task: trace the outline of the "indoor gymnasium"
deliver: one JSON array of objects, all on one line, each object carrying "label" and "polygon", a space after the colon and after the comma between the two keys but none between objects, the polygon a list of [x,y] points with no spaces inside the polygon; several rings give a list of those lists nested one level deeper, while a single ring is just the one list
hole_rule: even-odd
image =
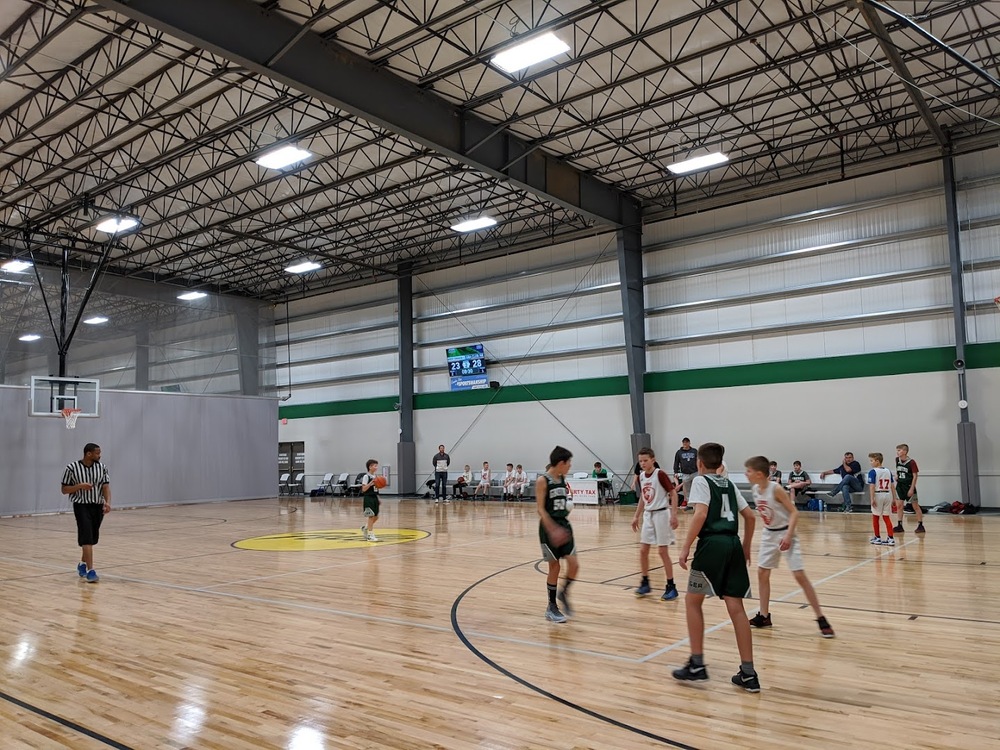
[{"label": "indoor gymnasium", "polygon": [[1000,200],[1000,7],[996,2],[871,0],[442,0],[0,0],[0,602],[0,749],[173,750],[784,748],[1000,748],[995,680],[1000,664]]}]

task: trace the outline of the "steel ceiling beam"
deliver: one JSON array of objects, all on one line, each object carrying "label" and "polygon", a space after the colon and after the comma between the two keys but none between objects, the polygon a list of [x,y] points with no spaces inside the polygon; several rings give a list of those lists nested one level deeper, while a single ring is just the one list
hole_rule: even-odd
[{"label": "steel ceiling beam", "polygon": [[947,143],[947,137],[934,116],[919,86],[902,58],[900,52],[890,39],[889,34],[878,13],[872,6],[859,0],[859,10],[880,46],[894,71],[904,83],[910,98],[916,107],[923,121],[940,146],[944,147]]},{"label": "steel ceiling beam", "polygon": [[[177,0],[167,3],[156,0],[99,0],[99,5],[225,57],[257,73],[282,82],[366,120],[389,129],[449,157],[506,180],[538,196],[613,227],[636,226],[642,218],[638,199],[581,171],[499,126],[466,112],[438,96],[377,67],[363,57],[325,40],[313,31],[302,35],[299,23],[246,0]],[[279,50],[285,53],[268,66]],[[299,39],[289,48],[288,40]]]}]

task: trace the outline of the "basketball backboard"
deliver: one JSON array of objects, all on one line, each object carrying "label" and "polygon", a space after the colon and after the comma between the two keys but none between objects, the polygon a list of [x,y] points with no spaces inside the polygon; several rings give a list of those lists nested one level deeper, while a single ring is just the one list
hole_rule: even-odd
[{"label": "basketball backboard", "polygon": [[32,376],[30,387],[30,416],[63,417],[62,410],[66,408],[80,409],[79,417],[99,417],[99,379],[45,377]]}]

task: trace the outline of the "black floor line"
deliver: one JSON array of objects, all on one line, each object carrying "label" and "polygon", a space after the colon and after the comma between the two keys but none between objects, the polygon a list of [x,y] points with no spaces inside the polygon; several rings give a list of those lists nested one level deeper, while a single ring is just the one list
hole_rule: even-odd
[{"label": "black floor line", "polygon": [[109,747],[116,748],[116,750],[134,750],[129,746],[125,745],[90,729],[14,697],[0,690],[0,699],[45,718],[71,730],[95,740]]},{"label": "black floor line", "polygon": [[664,744],[684,750],[698,750],[696,747],[656,734],[597,712],[561,697],[515,674],[489,658],[473,645],[466,636],[458,623],[457,613],[460,604],[466,595],[479,585],[494,577],[521,567],[537,564],[537,561],[527,561],[495,572],[471,584],[452,602],[451,619],[453,630],[461,641],[472,653],[489,666],[500,673],[527,688],[578,712],[625,730]]}]

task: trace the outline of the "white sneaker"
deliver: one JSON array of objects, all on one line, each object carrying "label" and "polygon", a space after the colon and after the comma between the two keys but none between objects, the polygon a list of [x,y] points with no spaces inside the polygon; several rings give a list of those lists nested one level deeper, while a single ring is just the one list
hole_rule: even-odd
[{"label": "white sneaker", "polygon": [[372,533],[371,533],[367,535],[367,541],[372,542],[378,542],[381,540],[377,537]]},{"label": "white sneaker", "polygon": [[444,502],[446,504],[450,504],[451,502],[451,500],[449,499],[445,499]]},{"label": "white sneaker", "polygon": [[873,536],[870,540],[870,544],[875,545],[881,545],[882,543],[882,538]]},{"label": "white sneaker", "polygon": [[881,542],[883,546],[895,546],[895,539],[891,537],[886,539]]},{"label": "white sneaker", "polygon": [[434,504],[438,504],[440,502],[439,498],[435,498],[434,500]]}]

